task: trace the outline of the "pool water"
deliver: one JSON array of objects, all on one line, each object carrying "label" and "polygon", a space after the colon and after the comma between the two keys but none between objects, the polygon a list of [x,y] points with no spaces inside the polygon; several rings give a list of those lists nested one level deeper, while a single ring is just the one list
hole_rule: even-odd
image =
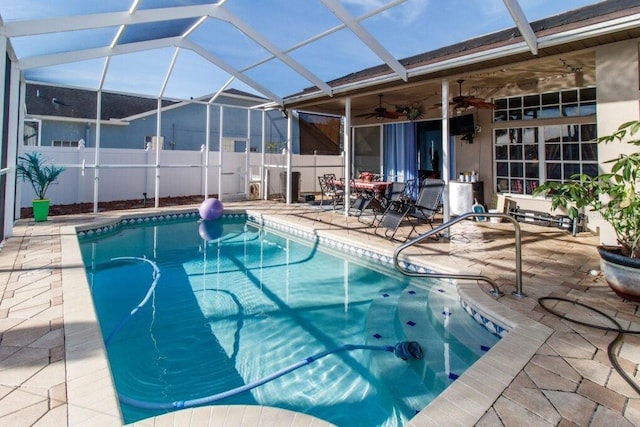
[{"label": "pool water", "polygon": [[[499,340],[475,321],[460,306],[454,288],[448,283],[407,278],[382,265],[326,250],[317,243],[305,241],[248,223],[245,218],[224,219],[214,224],[192,220],[119,227],[116,231],[97,238],[81,238],[81,247],[98,317],[107,345],[107,352],[126,424],[166,412],[172,409],[146,409],[122,403],[123,398],[156,404],[187,401],[231,390],[258,380],[316,354],[348,344],[379,346],[392,346],[401,341],[417,341],[423,348],[425,358],[404,360],[387,351],[360,349],[340,351],[303,364],[300,368],[250,390],[216,401],[212,405],[244,404],[273,406],[307,413],[340,426],[399,426],[406,423]],[[160,274],[156,277],[151,263],[139,259],[115,259],[134,256],[155,262]]]}]

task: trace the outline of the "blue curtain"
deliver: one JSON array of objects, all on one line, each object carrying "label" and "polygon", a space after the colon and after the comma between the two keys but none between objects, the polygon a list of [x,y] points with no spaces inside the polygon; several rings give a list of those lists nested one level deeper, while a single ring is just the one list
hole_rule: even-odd
[{"label": "blue curtain", "polygon": [[[400,124],[392,124],[384,125],[383,156],[383,166],[386,180],[395,181],[402,181],[413,180],[417,183],[418,176],[416,131],[416,127],[415,123],[404,123]],[[418,196],[415,193],[413,197]]]}]

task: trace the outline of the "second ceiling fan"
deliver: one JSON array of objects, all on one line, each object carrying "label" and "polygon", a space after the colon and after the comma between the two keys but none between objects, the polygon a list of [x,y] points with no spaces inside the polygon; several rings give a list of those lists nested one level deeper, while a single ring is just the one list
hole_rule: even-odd
[{"label": "second ceiling fan", "polygon": [[452,98],[454,109],[458,110],[462,109],[462,110],[466,109],[470,107],[474,107],[480,109],[495,109],[496,105],[490,102],[485,101],[484,99],[471,96],[462,96],[462,85],[464,81],[461,79],[456,81],[459,85],[459,95]]}]

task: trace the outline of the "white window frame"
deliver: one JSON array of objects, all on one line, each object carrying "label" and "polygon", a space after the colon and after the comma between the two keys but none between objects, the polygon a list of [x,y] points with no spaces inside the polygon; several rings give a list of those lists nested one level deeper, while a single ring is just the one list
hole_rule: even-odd
[{"label": "white window frame", "polygon": [[24,134],[26,138],[27,131],[26,133],[26,126],[27,122],[35,123],[37,127],[36,139],[36,143],[35,145],[29,144],[25,144],[26,140],[23,140],[23,146],[29,146],[34,147],[34,146],[38,147],[41,146],[42,121],[38,119],[25,119],[24,122],[25,126],[25,130]]}]

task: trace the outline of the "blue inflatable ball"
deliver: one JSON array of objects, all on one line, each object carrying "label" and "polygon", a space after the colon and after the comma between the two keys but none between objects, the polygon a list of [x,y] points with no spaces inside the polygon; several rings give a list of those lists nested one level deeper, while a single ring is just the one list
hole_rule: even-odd
[{"label": "blue inflatable ball", "polygon": [[199,213],[201,218],[207,221],[215,220],[219,219],[222,215],[224,210],[222,202],[215,198],[206,198],[202,203],[199,208]]},{"label": "blue inflatable ball", "polygon": [[207,242],[216,240],[220,238],[224,234],[223,226],[222,222],[216,221],[202,221],[199,225],[199,234],[202,239]]}]

